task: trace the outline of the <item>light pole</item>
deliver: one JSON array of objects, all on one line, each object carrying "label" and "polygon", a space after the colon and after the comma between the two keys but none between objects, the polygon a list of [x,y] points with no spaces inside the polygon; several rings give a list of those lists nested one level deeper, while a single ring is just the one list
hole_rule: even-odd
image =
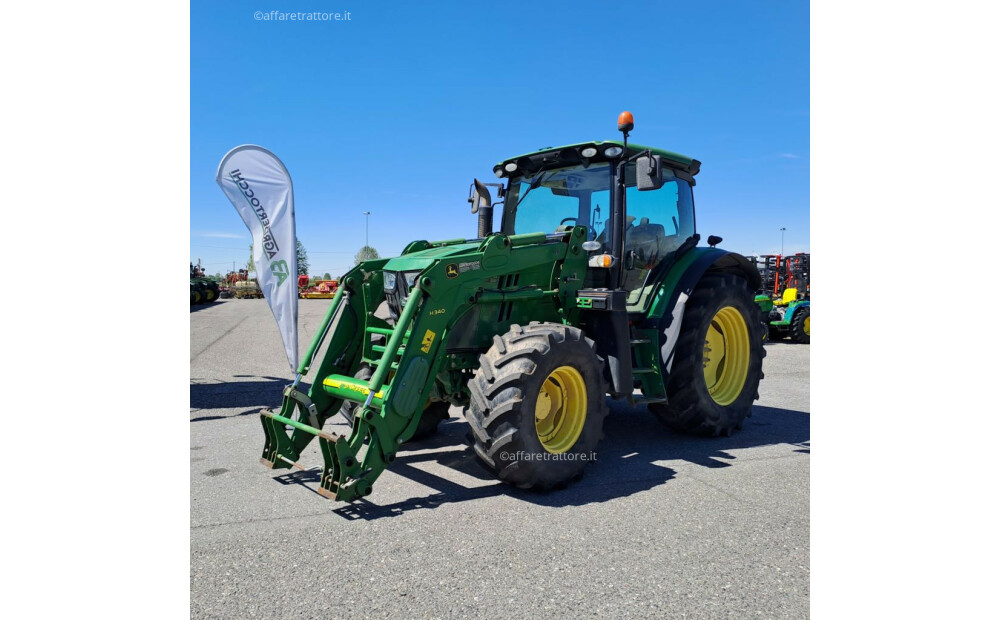
[{"label": "light pole", "polygon": [[366,211],[362,213],[366,216],[366,229],[365,246],[367,249],[368,245],[368,227],[369,217],[372,213],[370,211]]},{"label": "light pole", "polygon": [[780,228],[781,234],[781,256],[784,256],[783,245],[783,241],[784,233],[786,229],[787,228],[784,227]]}]

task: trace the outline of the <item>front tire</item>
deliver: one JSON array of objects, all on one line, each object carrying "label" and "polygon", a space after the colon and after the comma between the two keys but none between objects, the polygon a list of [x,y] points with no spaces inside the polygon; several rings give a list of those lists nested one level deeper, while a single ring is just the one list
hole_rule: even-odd
[{"label": "front tire", "polygon": [[494,337],[494,344],[480,359],[480,369],[469,384],[471,399],[466,416],[472,430],[475,451],[487,468],[503,481],[523,489],[547,490],[564,485],[581,475],[603,435],[603,424],[608,412],[605,396],[607,389],[603,374],[603,360],[594,352],[595,345],[580,329],[560,324],[535,322],[525,326],[514,324],[506,334]]},{"label": "front tire", "polygon": [[422,413],[421,418],[414,433],[408,442],[418,442],[428,438],[436,434],[440,423],[449,418],[450,403],[445,401],[436,401],[428,404]]},{"label": "front tire", "polygon": [[680,333],[666,387],[668,404],[650,404],[648,409],[670,428],[681,432],[709,436],[729,435],[740,428],[745,418],[750,416],[753,401],[759,397],[757,390],[762,377],[762,359],[766,354],[760,332],[762,328],[759,308],[753,303],[753,296],[743,279],[730,275],[708,275],[696,286],[685,307]]}]

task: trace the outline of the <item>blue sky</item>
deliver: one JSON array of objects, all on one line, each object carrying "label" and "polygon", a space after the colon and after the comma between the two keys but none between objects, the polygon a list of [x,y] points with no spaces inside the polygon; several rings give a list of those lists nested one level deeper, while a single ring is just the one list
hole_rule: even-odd
[{"label": "blue sky", "polygon": [[[264,145],[282,159],[293,177],[298,235],[309,253],[312,275],[342,275],[365,240],[365,211],[371,211],[370,243],[384,256],[397,255],[410,240],[474,237],[477,223],[465,199],[473,177],[493,181],[492,165],[503,158],[544,147],[590,140],[617,139],[616,116],[625,108],[635,114],[634,142],[680,152],[703,161],[695,192],[699,233],[723,236],[722,247],[743,253],[777,253],[785,226],[785,252],[809,251],[809,10],[807,2],[610,3],[606,2],[508,2],[479,7],[470,2],[400,3],[394,6],[367,1],[299,2],[259,1],[191,4],[191,261],[201,259],[209,273],[224,272],[247,259],[250,233],[213,180],[218,162],[229,149],[244,142]],[[257,21],[253,13],[276,11],[351,12],[351,21]]]}]

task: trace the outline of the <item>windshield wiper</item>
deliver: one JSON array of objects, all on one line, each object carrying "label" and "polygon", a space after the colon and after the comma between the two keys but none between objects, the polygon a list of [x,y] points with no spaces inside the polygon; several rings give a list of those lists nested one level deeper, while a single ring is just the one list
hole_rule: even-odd
[{"label": "windshield wiper", "polygon": [[531,181],[528,189],[521,196],[518,201],[514,206],[513,211],[516,211],[518,207],[528,194],[533,190],[540,186],[545,181],[550,179],[558,171],[554,170],[550,172],[549,177],[545,177],[545,173],[540,173]]}]

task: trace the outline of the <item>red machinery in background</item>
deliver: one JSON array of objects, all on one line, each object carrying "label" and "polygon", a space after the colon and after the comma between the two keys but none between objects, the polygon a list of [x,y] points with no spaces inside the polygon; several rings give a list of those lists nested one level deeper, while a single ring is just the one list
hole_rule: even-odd
[{"label": "red machinery in background", "polygon": [[328,280],[316,279],[313,286],[308,286],[309,277],[305,275],[300,275],[298,280],[299,288],[299,296],[303,299],[332,299],[338,288],[338,281],[335,279]]}]

